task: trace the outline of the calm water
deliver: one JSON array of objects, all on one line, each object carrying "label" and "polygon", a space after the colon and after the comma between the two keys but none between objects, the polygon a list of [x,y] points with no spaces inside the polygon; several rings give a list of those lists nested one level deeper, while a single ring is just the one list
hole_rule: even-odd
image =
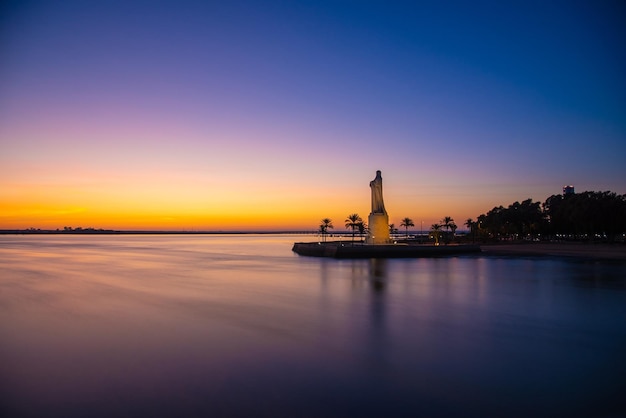
[{"label": "calm water", "polygon": [[289,236],[0,236],[0,416],[67,417],[196,416],[339,417],[358,416],[626,416],[626,265],[543,258],[489,258],[477,256],[440,259],[339,260],[300,257],[291,252],[291,242],[315,238]]}]

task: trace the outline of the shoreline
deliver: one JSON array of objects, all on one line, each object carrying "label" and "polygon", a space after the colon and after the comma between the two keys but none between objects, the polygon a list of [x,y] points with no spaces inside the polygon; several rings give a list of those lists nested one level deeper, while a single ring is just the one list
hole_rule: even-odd
[{"label": "shoreline", "polygon": [[513,243],[481,244],[480,246],[483,254],[488,255],[523,256],[549,256],[568,257],[581,259],[600,260],[626,261],[626,245],[622,244],[607,244],[581,243],[577,242],[567,243],[562,242],[554,243],[532,242],[534,243]]},{"label": "shoreline", "polygon": [[441,246],[425,245],[399,245],[395,246],[383,245],[352,245],[340,242],[319,243],[313,242],[294,243],[293,251],[301,255],[319,257],[344,258],[386,258],[407,257],[411,258],[430,257],[444,257],[475,253],[486,256],[525,257],[562,257],[581,260],[626,262],[626,245],[620,244],[569,242],[528,242]]},{"label": "shoreline", "polygon": [[407,258],[440,257],[451,256],[463,254],[480,253],[482,249],[477,245],[455,245],[445,246],[423,245],[391,244],[371,244],[363,245],[361,242],[356,244],[347,242],[336,241],[334,242],[296,242],[293,246],[292,251],[302,256],[338,258]]},{"label": "shoreline", "polygon": [[[504,243],[475,244],[483,255],[492,256],[537,256],[564,257],[593,260],[615,261],[626,262],[626,244],[620,243],[611,244],[603,243],[561,242],[508,242]],[[0,235],[77,235],[315,235],[317,231],[287,231],[283,230],[273,231],[173,231],[119,230],[92,229],[72,230],[14,230],[4,229],[0,231]],[[347,243],[351,241],[336,241]],[[424,248],[429,245],[419,245]]]},{"label": "shoreline", "polygon": [[204,231],[200,230],[196,231],[190,231],[130,230],[85,229],[63,230],[6,230],[0,230],[0,235],[316,235],[318,231],[286,230],[277,230],[257,231],[253,230],[231,231],[226,231],[212,230]]}]

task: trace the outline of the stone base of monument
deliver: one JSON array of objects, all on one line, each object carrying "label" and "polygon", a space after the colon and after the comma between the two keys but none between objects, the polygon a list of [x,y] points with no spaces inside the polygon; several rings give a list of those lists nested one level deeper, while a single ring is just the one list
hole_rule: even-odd
[{"label": "stone base of monument", "polygon": [[445,246],[423,245],[391,244],[368,244],[345,242],[301,242],[294,244],[292,251],[304,256],[342,258],[408,258],[452,256],[456,255],[474,253],[480,253],[481,249],[479,245],[449,245]]},{"label": "stone base of monument", "polygon": [[365,242],[369,245],[374,244],[386,244],[391,242],[390,237],[389,230],[388,215],[385,213],[370,213],[368,220],[369,235]]}]

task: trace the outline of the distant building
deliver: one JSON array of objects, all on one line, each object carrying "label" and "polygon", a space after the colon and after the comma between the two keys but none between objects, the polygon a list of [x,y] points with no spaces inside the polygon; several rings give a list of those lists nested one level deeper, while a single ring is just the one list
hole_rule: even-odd
[{"label": "distant building", "polygon": [[575,194],[575,190],[573,185],[568,185],[563,187],[563,195],[566,195]]}]

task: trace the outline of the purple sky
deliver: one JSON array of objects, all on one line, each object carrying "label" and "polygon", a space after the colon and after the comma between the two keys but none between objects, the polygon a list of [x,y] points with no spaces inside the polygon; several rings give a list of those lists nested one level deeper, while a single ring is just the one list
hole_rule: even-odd
[{"label": "purple sky", "polygon": [[[413,2],[308,2],[8,1],[0,9],[0,206],[4,211],[0,226],[34,226],[77,221],[113,225],[212,227],[224,225],[315,227],[321,217],[342,218],[352,212],[369,213],[369,183],[378,169],[383,171],[386,205],[393,223],[406,216],[429,223],[449,214],[461,221],[525,198],[543,201],[569,183],[583,190],[626,192],[626,58],[623,2],[473,2],[436,4]],[[140,223],[142,213],[151,220]]]}]

